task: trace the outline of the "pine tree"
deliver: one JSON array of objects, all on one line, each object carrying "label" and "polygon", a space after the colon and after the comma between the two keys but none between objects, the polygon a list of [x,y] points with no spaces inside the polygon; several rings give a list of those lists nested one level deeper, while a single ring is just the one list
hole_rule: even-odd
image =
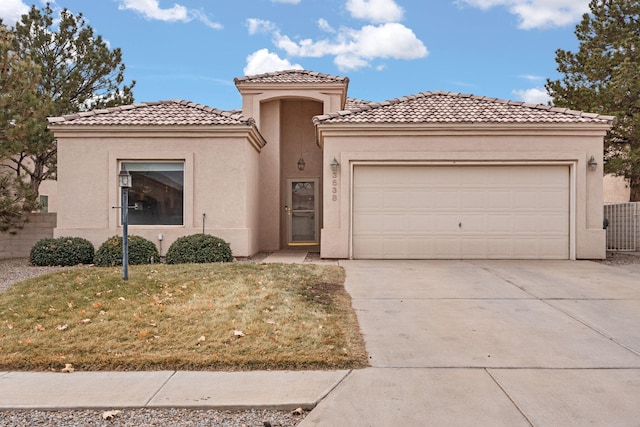
[{"label": "pine tree", "polygon": [[14,231],[22,226],[26,219],[26,213],[37,208],[37,192],[24,180],[25,172],[20,166],[28,154],[22,150],[23,142],[35,134],[40,134],[46,130],[46,123],[37,94],[37,86],[40,79],[40,69],[29,58],[17,56],[12,50],[13,34],[0,23],[0,231]]},{"label": "pine tree", "polygon": [[[57,168],[57,146],[54,136],[47,128],[46,117],[64,115],[86,110],[132,103],[134,81],[129,85],[124,84],[124,67],[121,49],[110,49],[107,43],[88,26],[81,14],[75,15],[66,9],[56,14],[49,3],[41,10],[33,6],[12,29],[6,30],[6,59],[11,59],[2,69],[6,76],[17,76],[20,71],[15,64],[31,64],[38,70],[34,96],[30,93],[28,99],[33,117],[28,119],[9,109],[6,117],[0,112],[0,131],[8,128],[11,138],[6,134],[0,150],[0,169],[11,171],[13,176],[22,180],[21,188],[29,187],[28,196],[35,197],[42,182],[47,179],[55,179]],[[1,88],[5,104],[25,104],[16,89],[6,85]],[[24,210],[31,210],[32,204],[24,203]],[[0,199],[6,196],[0,193]]]},{"label": "pine tree", "polygon": [[560,49],[556,51],[556,61],[558,65],[558,71],[564,75],[560,80],[547,80],[546,87],[556,106],[617,116],[617,122],[605,141],[605,172],[626,177],[630,181],[631,201],[640,201],[640,3],[636,0],[591,0],[590,5],[590,13],[584,15],[581,22],[576,26],[575,34],[580,44],[576,53]]}]

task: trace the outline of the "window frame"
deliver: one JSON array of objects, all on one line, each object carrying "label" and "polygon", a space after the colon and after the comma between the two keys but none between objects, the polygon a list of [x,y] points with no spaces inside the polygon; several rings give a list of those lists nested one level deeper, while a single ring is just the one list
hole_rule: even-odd
[{"label": "window frame", "polygon": [[106,182],[108,198],[108,218],[109,228],[115,233],[121,233],[116,230],[122,229],[121,218],[121,209],[114,209],[121,205],[121,192],[118,177],[122,162],[184,162],[183,201],[183,225],[128,225],[138,230],[149,229],[189,229],[194,227],[193,211],[194,195],[194,152],[186,150],[168,150],[160,148],[159,150],[139,151],[119,147],[109,151],[108,170],[108,177]]}]

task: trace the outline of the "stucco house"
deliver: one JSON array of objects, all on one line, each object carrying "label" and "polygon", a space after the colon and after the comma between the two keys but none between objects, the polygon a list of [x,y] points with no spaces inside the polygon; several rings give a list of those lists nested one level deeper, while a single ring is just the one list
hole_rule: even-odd
[{"label": "stucco house", "polygon": [[604,258],[602,166],[603,138],[613,123],[613,117],[455,93],[425,92],[376,104],[348,98],[348,78],[307,71],[291,70],[234,79],[243,101],[241,111],[223,111],[183,101],[150,102],[52,118],[49,123],[58,140],[58,219],[55,236],[83,236],[97,245],[120,231],[118,174],[123,164],[133,177],[130,195],[130,233],[146,237],[165,249],[178,237],[203,231],[229,241],[236,257],[293,247],[319,247],[322,258],[481,259],[553,259]]}]

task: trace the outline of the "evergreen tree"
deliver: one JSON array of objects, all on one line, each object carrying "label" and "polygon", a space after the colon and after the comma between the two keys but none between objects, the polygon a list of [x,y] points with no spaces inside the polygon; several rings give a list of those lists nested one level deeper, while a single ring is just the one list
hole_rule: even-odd
[{"label": "evergreen tree", "polygon": [[[75,15],[66,9],[56,14],[49,3],[41,10],[33,6],[9,32],[10,45],[7,49],[7,58],[12,59],[2,71],[9,76],[17,76],[21,70],[13,69],[14,64],[34,64],[38,78],[35,82],[35,103],[30,93],[28,100],[32,114],[30,121],[10,109],[8,113],[15,115],[7,118],[0,114],[0,129],[11,128],[12,138],[5,137],[0,154],[1,169],[10,169],[12,175],[22,179],[24,185],[30,188],[29,197],[36,197],[41,183],[47,179],[55,179],[57,168],[56,160],[57,146],[53,135],[47,128],[46,117],[64,115],[80,111],[132,103],[134,81],[129,85],[124,84],[124,67],[121,49],[110,49],[107,43],[87,25],[81,14]],[[24,104],[17,90],[8,85],[1,88],[6,103]],[[24,210],[31,210],[32,204],[25,203]],[[0,193],[0,199],[6,196]]]},{"label": "evergreen tree", "polygon": [[576,53],[560,49],[556,51],[556,61],[558,65],[558,71],[564,75],[561,79],[553,81],[547,80],[546,87],[556,106],[616,116],[617,122],[605,141],[605,171],[625,177],[629,180],[631,189],[631,201],[640,201],[640,3],[636,0],[591,0],[590,5],[591,12],[583,16],[582,20],[576,27],[575,33],[579,42],[579,49]]},{"label": "evergreen tree", "polygon": [[37,86],[40,79],[40,69],[29,58],[17,56],[12,50],[13,35],[0,21],[0,231],[14,231],[22,226],[26,218],[25,213],[37,208],[37,192],[23,179],[25,171],[19,166],[29,153],[22,150],[25,141],[35,135],[41,135],[46,129],[46,123],[37,94]]}]

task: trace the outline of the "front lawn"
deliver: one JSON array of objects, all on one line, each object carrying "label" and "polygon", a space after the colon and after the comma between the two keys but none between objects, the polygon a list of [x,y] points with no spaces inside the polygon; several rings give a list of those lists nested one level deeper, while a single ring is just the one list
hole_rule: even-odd
[{"label": "front lawn", "polygon": [[130,266],[128,282],[121,279],[121,269],[95,267],[69,270],[30,279],[15,285],[0,294],[0,370],[59,370],[69,363],[77,370],[239,370],[262,369],[339,369],[365,367],[367,356],[349,296],[344,289],[344,270],[338,266],[237,263],[222,264],[201,264]]}]

